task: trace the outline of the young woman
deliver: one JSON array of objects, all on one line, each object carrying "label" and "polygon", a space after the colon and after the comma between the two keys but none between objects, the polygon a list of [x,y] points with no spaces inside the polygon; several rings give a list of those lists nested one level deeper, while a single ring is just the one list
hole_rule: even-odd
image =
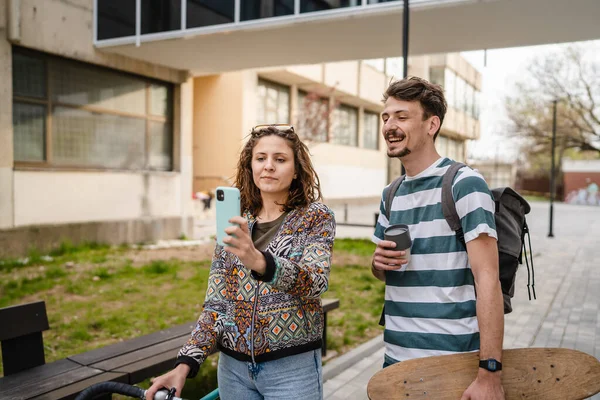
[{"label": "young woman", "polygon": [[158,389],[175,387],[179,397],[186,378],[195,376],[201,363],[215,350],[220,350],[218,373],[220,398],[224,400],[283,399],[322,399],[321,348],[323,317],[320,295],[327,290],[335,228],[334,214],[324,205],[317,202],[321,197],[319,179],[312,165],[307,149],[290,125],[263,125],[254,128],[240,156],[235,183],[240,190],[243,215],[229,220],[238,225],[226,229],[225,246],[216,245],[203,310],[189,340],[180,351],[173,370],[155,379],[146,397],[151,400]]}]

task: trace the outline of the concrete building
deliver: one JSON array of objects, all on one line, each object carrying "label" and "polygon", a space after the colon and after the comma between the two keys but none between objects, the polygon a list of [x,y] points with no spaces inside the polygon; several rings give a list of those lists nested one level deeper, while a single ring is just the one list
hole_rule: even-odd
[{"label": "concrete building", "polygon": [[562,166],[564,190],[564,202],[571,204],[576,204],[600,206],[600,160],[577,160],[563,159]]},{"label": "concrete building", "polygon": [[[316,114],[308,114],[307,99],[317,95],[325,117],[310,145],[327,200],[378,197],[388,180],[399,173],[399,165],[388,162],[380,132],[381,95],[391,78],[402,76],[400,59],[382,59],[253,69],[192,78],[189,72],[135,60],[121,55],[101,52],[94,48],[92,1],[80,1],[80,7],[60,1],[0,1],[0,28],[6,35],[0,42],[2,69],[0,92],[11,101],[1,103],[0,234],[4,254],[22,254],[30,248],[46,249],[63,241],[137,242],[190,235],[193,221],[192,192],[230,184],[240,149],[250,128],[259,123],[294,123],[301,134]],[[464,140],[478,137],[477,107],[481,76],[457,55],[415,57],[410,60],[410,73],[434,80],[447,88],[450,108],[438,145],[442,154],[464,160]]]},{"label": "concrete building", "polygon": [[515,187],[517,170],[516,164],[503,161],[485,160],[473,160],[468,162],[472,168],[477,169],[482,175],[484,177],[490,188],[505,187]]},{"label": "concrete building", "polygon": [[[390,80],[402,76],[402,60],[393,58],[256,69],[194,78],[194,191],[209,190],[220,184],[226,184],[234,174],[240,147],[252,126],[265,123],[292,123],[301,136],[307,137],[326,200],[335,200],[362,197],[380,197],[383,186],[400,173],[400,162],[387,159],[385,142],[381,139],[379,114],[382,109],[382,95]],[[436,145],[441,154],[464,162],[466,139],[478,139],[480,130],[478,121],[481,74],[457,54],[431,56],[418,56],[409,58],[409,74],[423,77],[445,86],[449,109]],[[306,126],[310,120],[313,126]],[[316,129],[312,135],[306,135]]]},{"label": "concrete building", "polygon": [[[328,118],[320,140],[310,144],[328,197],[334,199],[354,194],[376,196],[389,178],[398,174],[399,165],[388,164],[377,131],[380,94],[393,73],[393,61],[342,61],[399,55],[403,2],[382,0],[323,1],[305,0],[266,1],[252,0],[197,1],[193,0],[120,1],[114,0],[0,0],[0,223],[0,256],[25,253],[28,248],[46,249],[63,241],[138,242],[191,234],[193,210],[192,191],[228,182],[243,138],[254,124],[274,118],[300,122],[298,100],[317,92],[327,98]],[[419,54],[598,38],[600,29],[594,16],[600,8],[596,0],[574,0],[567,5],[557,0],[463,2],[442,0],[413,3],[410,72],[445,85],[452,105],[438,143],[441,153],[459,159],[464,158],[464,140],[478,137],[477,106],[479,76],[458,55],[412,58]],[[539,17],[538,9],[550,1],[556,12]]]},{"label": "concrete building", "polygon": [[0,256],[23,254],[30,248],[46,249],[63,241],[138,242],[178,236],[191,231],[193,81],[187,72],[98,51],[93,42],[93,1],[34,0],[30,1],[0,0],[0,161]]}]

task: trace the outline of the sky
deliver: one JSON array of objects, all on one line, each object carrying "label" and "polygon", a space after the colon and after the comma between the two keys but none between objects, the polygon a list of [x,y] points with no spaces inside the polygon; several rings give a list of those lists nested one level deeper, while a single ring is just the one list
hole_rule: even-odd
[{"label": "sky", "polygon": [[482,73],[482,98],[480,119],[481,135],[479,141],[470,141],[468,145],[469,157],[493,159],[512,161],[516,158],[516,146],[502,135],[502,131],[507,129],[509,123],[504,106],[504,102],[507,97],[515,93],[514,86],[520,75],[525,72],[529,63],[537,56],[557,47],[555,44],[547,46],[538,46],[489,50],[487,50],[487,63],[484,67],[484,51],[467,52],[461,53],[468,61]]},{"label": "sky", "polygon": [[[484,67],[484,51],[465,52],[461,53],[470,63],[482,73],[482,99],[480,119],[481,137],[478,141],[471,141],[468,145],[469,157],[496,159],[507,161],[515,161],[518,147],[500,133],[507,128],[509,123],[504,106],[505,97],[515,94],[514,84],[523,76],[532,60],[546,53],[556,51],[558,48],[569,44],[563,44],[487,50],[487,63]],[[583,43],[588,48],[597,50],[600,41],[593,41]]]}]

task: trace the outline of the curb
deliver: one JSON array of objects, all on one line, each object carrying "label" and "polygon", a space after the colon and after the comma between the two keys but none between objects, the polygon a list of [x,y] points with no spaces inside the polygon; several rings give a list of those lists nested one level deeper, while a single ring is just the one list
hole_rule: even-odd
[{"label": "curb", "polygon": [[383,334],[378,336],[342,355],[328,362],[323,368],[323,382],[324,382],[340,374],[366,357],[369,356],[384,346],[383,338]]}]

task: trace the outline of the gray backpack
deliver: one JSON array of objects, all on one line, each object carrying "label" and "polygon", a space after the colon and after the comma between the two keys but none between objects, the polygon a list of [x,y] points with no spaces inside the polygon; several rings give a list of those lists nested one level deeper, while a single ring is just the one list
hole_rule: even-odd
[{"label": "gray backpack", "polygon": [[[511,299],[514,295],[515,280],[518,264],[522,264],[523,252],[525,252],[525,258],[528,274],[528,281],[527,286],[530,301],[532,292],[535,300],[535,279],[531,246],[531,241],[525,215],[529,213],[531,208],[527,201],[511,188],[507,187],[491,189],[495,205],[495,219],[498,238],[499,264],[499,277],[501,284],[504,302],[504,314],[512,312]],[[464,236],[452,194],[452,184],[457,173],[465,164],[456,162],[447,169],[442,182],[442,207],[444,216],[447,222],[465,248]],[[404,174],[392,182],[385,195],[384,211],[389,222],[391,204],[398,188],[404,179]],[[529,251],[526,250],[525,235],[527,235]],[[528,267],[531,261],[531,269]]]}]

